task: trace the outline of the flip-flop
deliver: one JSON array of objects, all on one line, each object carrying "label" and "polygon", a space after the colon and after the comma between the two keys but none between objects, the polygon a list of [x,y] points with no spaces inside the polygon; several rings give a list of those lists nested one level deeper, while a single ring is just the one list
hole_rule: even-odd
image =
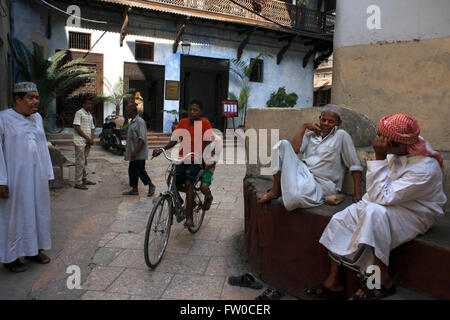
[{"label": "flip-flop", "polygon": [[253,289],[260,289],[264,286],[263,285],[257,281],[255,277],[249,273],[247,273],[240,276],[232,276],[228,278],[228,283],[233,286],[247,287]]},{"label": "flip-flop", "polygon": [[17,259],[13,262],[4,264],[5,268],[9,270],[10,272],[17,273],[24,272],[28,270],[28,267],[24,264],[18,259]]},{"label": "flip-flop", "polygon": [[126,192],[123,192],[123,195],[129,195],[138,196],[139,194],[139,192],[135,192],[130,191]]},{"label": "flip-flop", "polygon": [[319,298],[331,300],[336,300],[345,299],[345,290],[335,291],[333,291],[329,289],[322,283],[321,284],[314,286],[309,289],[304,289],[303,293],[305,294],[303,295],[313,298]]},{"label": "flip-flop", "polygon": [[76,184],[75,186],[74,184],[74,188],[82,190],[88,190],[88,188],[86,186],[82,185],[80,185]]},{"label": "flip-flop", "polygon": [[95,185],[98,183],[93,182],[88,180],[86,183],[82,183],[85,185]]},{"label": "flip-flop", "polygon": [[153,188],[149,188],[147,196],[150,197],[154,195],[155,193],[156,187],[151,187]]},{"label": "flip-flop", "polygon": [[269,287],[269,288],[265,290],[262,294],[255,298],[255,300],[279,300],[286,294],[280,290],[275,288]]},{"label": "flip-flop", "polygon": [[42,264],[48,264],[51,260],[48,256],[41,252],[39,252],[39,254],[35,256],[29,256],[25,257],[26,260],[30,260],[37,263]]},{"label": "flip-flop", "polygon": [[350,300],[377,300],[385,298],[394,295],[396,292],[396,287],[393,283],[390,288],[387,288],[383,285],[380,286],[380,289],[369,289],[365,283],[360,289],[366,294],[366,297],[362,297],[357,295],[356,293],[358,290],[353,294]]}]

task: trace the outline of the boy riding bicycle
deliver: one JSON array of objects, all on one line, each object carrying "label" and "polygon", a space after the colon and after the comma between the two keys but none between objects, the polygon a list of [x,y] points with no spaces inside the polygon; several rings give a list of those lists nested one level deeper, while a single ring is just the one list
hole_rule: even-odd
[{"label": "boy riding bicycle", "polygon": [[[173,133],[173,137],[177,137],[181,142],[179,155],[181,159],[190,152],[193,152],[201,158],[192,156],[186,161],[176,166],[176,183],[178,191],[186,192],[186,211],[187,217],[184,226],[188,228],[194,226],[193,221],[194,184],[201,171],[208,172],[214,167],[214,163],[204,166],[202,154],[206,146],[212,142],[213,135],[211,123],[205,118],[201,118],[203,111],[203,107],[201,101],[193,100],[190,104],[188,110],[188,118],[181,119]],[[204,210],[208,210],[212,202],[212,195],[208,187],[208,181],[207,177],[212,175],[208,173],[203,182],[201,189],[206,198],[204,206]],[[166,151],[176,145],[178,141],[172,141],[162,148]],[[162,151],[161,148],[153,151],[153,157],[160,155]]]}]

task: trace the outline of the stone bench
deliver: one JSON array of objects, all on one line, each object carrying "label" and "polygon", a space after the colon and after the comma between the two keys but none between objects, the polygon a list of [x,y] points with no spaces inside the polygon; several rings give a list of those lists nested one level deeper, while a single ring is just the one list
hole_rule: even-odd
[{"label": "stone bench", "polygon": [[[278,201],[272,201],[267,205],[257,204],[257,197],[268,189],[272,183],[271,178],[247,176],[244,180],[245,230],[243,246],[243,254],[251,266],[251,271],[272,285],[283,289],[290,294],[298,297],[305,298],[302,293],[303,289],[319,283],[326,279],[329,269],[329,258],[326,249],[319,242],[320,236],[333,214],[340,211],[351,204],[351,197],[347,196],[344,202],[336,206],[323,205],[318,207],[306,209],[297,209],[289,212]],[[450,299],[450,279],[449,275],[450,257],[450,216],[444,216],[426,233],[392,251],[390,261],[390,272],[395,282],[405,288],[433,297],[443,299]],[[359,279],[354,271],[349,270],[346,274],[347,294],[349,295],[359,287]]]}]

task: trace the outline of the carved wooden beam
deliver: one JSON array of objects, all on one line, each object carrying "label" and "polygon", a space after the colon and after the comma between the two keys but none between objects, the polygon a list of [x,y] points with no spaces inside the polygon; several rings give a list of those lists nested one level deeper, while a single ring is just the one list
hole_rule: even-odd
[{"label": "carved wooden beam", "polygon": [[291,36],[293,37],[290,37],[287,44],[283,47],[281,49],[278,53],[277,56],[277,64],[279,65],[281,62],[285,53],[291,47],[293,40],[294,42],[295,36]]},{"label": "carved wooden beam", "polygon": [[[252,30],[247,30],[246,32],[242,32],[247,34],[246,38],[242,40],[242,41],[238,48],[237,54],[237,58],[238,60],[241,58],[243,51],[245,47],[249,42],[251,35],[254,33],[255,29],[250,29]],[[241,34],[241,32],[239,33]]]},{"label": "carved wooden beam", "polygon": [[185,29],[186,25],[185,20],[181,25],[176,35],[173,46],[173,53],[175,54],[177,52],[178,46]]},{"label": "carved wooden beam", "polygon": [[128,15],[131,10],[131,8],[129,7],[125,7],[123,13],[123,22],[120,33],[120,47],[124,46],[123,45],[123,42],[126,36],[126,28],[128,24],[129,20],[129,16]]}]

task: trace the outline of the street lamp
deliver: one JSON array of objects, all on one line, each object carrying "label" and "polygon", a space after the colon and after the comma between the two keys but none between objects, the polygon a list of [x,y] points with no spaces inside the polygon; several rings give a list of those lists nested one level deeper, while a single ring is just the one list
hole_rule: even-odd
[{"label": "street lamp", "polygon": [[182,51],[182,54],[185,55],[189,55],[191,46],[191,43],[187,41],[182,41],[181,47]]}]

